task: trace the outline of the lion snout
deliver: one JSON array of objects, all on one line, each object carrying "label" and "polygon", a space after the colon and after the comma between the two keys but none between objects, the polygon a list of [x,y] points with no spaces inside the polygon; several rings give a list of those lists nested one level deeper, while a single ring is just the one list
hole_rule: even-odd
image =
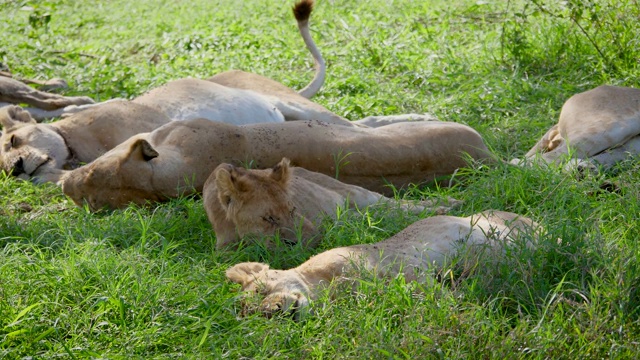
[{"label": "lion snout", "polygon": [[300,321],[308,311],[308,301],[305,295],[297,291],[289,293],[285,293],[281,292],[268,295],[262,302],[260,306],[261,311],[265,317],[270,318],[277,316],[283,316],[290,317],[295,321]]}]

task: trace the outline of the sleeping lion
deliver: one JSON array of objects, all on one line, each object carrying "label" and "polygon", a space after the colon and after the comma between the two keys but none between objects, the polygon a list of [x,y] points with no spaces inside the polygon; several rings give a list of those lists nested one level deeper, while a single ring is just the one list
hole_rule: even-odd
[{"label": "sleeping lion", "polygon": [[[388,239],[377,243],[335,248],[314,256],[299,266],[288,270],[273,270],[267,264],[252,262],[240,263],[228,269],[225,277],[241,286],[246,295],[258,296],[259,310],[268,316],[279,314],[288,314],[298,321],[308,309],[311,301],[315,300],[321,291],[334,282],[356,279],[362,271],[372,272],[376,275],[390,278],[402,273],[407,281],[429,281],[435,269],[443,265],[448,258],[458,255],[463,256],[462,262],[471,266],[478,261],[489,261],[491,257],[501,253],[505,247],[522,235],[524,241],[535,239],[539,226],[530,219],[513,213],[489,210],[466,217],[458,217],[442,215],[420,220]],[[489,250],[488,256],[481,257],[482,249]]]},{"label": "sleeping lion", "polygon": [[281,240],[291,243],[301,242],[307,246],[315,246],[318,241],[319,223],[325,218],[335,218],[338,207],[364,209],[370,206],[387,207],[391,209],[419,214],[428,211],[443,214],[462,202],[451,199],[440,204],[436,201],[405,201],[393,199],[355,185],[345,184],[328,175],[310,171],[300,167],[291,167],[289,159],[285,158],[272,168],[263,170],[255,169],[247,169],[226,163],[219,165],[209,177],[204,186],[203,201],[206,212],[216,234],[216,249],[237,245],[241,238],[249,234],[262,236],[279,234]]},{"label": "sleeping lion", "polygon": [[587,169],[592,169],[598,166],[609,168],[618,162],[640,154],[640,89],[603,85],[591,90],[577,94],[568,99],[563,106],[557,124],[550,128],[532,149],[527,152],[523,160],[515,159],[510,162],[517,164],[525,164],[540,159],[545,163],[556,163],[567,160],[566,169],[578,168]]}]

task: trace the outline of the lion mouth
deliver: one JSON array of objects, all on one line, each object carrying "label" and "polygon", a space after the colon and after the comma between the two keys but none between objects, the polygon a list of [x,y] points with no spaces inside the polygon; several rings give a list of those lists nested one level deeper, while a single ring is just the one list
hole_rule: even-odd
[{"label": "lion mouth", "polygon": [[48,164],[51,160],[52,159],[47,159],[47,160],[39,164],[29,175],[31,177],[37,174],[40,169],[45,165]]},{"label": "lion mouth", "polygon": [[25,172],[24,169],[24,162],[22,158],[20,158],[12,165],[10,165],[6,164],[9,166],[4,167],[4,169],[8,174],[12,176],[16,176],[16,177]]},{"label": "lion mouth", "polygon": [[47,164],[51,162],[51,158],[48,158],[35,167],[30,173],[27,172],[25,168],[24,159],[21,157],[14,165],[10,174],[17,177],[24,174],[30,178],[37,174],[40,169]]}]

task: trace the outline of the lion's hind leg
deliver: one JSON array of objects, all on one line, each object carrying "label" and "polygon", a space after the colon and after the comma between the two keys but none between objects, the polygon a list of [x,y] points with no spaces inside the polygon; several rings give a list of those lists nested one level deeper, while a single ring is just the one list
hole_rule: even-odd
[{"label": "lion's hind leg", "polygon": [[373,116],[369,116],[359,120],[353,121],[352,122],[357,125],[365,127],[376,128],[393,124],[397,123],[408,122],[433,121],[439,121],[435,116],[428,114],[413,114],[408,114],[393,115]]},{"label": "lion's hind leg", "polygon": [[24,103],[45,110],[54,110],[71,105],[76,105],[89,104],[94,102],[91,98],[82,96],[80,97],[67,97],[60,95],[37,90],[17,80],[7,77],[0,77],[0,102],[4,102],[16,104]]},{"label": "lion's hind leg", "polygon": [[580,171],[594,171],[599,166],[606,170],[612,167],[617,163],[628,159],[640,155],[640,135],[637,135],[620,146],[610,149],[608,149],[586,159],[578,159],[574,162],[570,162],[564,167],[567,171],[576,169]]}]

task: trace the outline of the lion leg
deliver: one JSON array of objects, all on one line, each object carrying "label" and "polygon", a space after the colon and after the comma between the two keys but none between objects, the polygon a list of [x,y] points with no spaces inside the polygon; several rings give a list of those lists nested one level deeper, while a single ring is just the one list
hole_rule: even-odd
[{"label": "lion leg", "polygon": [[66,107],[61,110],[61,116],[64,118],[75,114],[87,109],[105,104],[112,102],[121,101],[128,101],[127,99],[121,98],[115,98],[104,101],[96,103],[80,105],[71,105]]},{"label": "lion leg", "polygon": [[565,170],[570,171],[576,169],[580,171],[586,171],[584,170],[595,171],[598,166],[599,166],[606,170],[612,167],[617,163],[638,155],[640,154],[640,135],[639,135],[632,138],[620,146],[610,149],[604,151],[587,159],[578,159],[574,162],[570,162],[565,166]]},{"label": "lion leg", "polygon": [[66,97],[61,95],[44,92],[34,89],[23,83],[14,79],[6,77],[0,77],[0,102],[6,102],[16,104],[25,103],[35,107],[47,110],[53,110],[71,105],[76,105],[89,104],[94,102],[91,98],[82,96],[80,97]]},{"label": "lion leg", "polygon": [[[58,78],[54,78],[47,80],[42,81],[33,79],[21,78],[14,77],[9,71],[0,71],[0,77],[12,78],[20,82],[27,84],[33,84],[38,85],[41,91],[48,91],[60,89],[64,89],[68,88],[68,84],[65,80]],[[0,63],[0,70],[3,64]]]},{"label": "lion leg", "polygon": [[533,157],[537,154],[549,152],[559,145],[558,141],[559,133],[557,124],[550,128],[540,140],[525,154],[525,158],[529,158]]},{"label": "lion leg", "polygon": [[357,125],[348,120],[337,115],[328,110],[323,107],[308,100],[303,101],[288,101],[272,96],[265,96],[265,98],[283,114],[285,121],[304,120],[317,120],[328,123],[333,124],[352,127],[356,127]]},{"label": "lion leg", "polygon": [[432,115],[428,114],[402,114],[400,115],[374,116],[369,116],[357,121],[352,121],[352,123],[365,127],[376,128],[396,123],[407,122],[430,121],[440,121]]},{"label": "lion leg", "polygon": [[524,159],[513,159],[509,162],[514,165],[525,165],[535,161],[541,157],[546,163],[552,163],[564,155],[568,154],[568,148],[565,139],[560,135],[557,124],[548,130],[542,138],[525,154]]},{"label": "lion leg", "polygon": [[[22,109],[26,111],[32,116],[32,118],[39,122],[43,120],[62,116],[64,112],[64,109],[48,110],[44,110],[37,108],[30,107],[26,107]],[[0,108],[5,106],[14,105],[10,103],[4,102],[0,102]]]},{"label": "lion leg", "polygon": [[57,78],[53,78],[48,80],[44,80],[44,81],[32,79],[21,78],[16,80],[18,80],[24,83],[29,84],[33,84],[38,85],[39,90],[44,91],[49,91],[62,89],[66,89],[69,87],[67,83],[64,79]]}]

